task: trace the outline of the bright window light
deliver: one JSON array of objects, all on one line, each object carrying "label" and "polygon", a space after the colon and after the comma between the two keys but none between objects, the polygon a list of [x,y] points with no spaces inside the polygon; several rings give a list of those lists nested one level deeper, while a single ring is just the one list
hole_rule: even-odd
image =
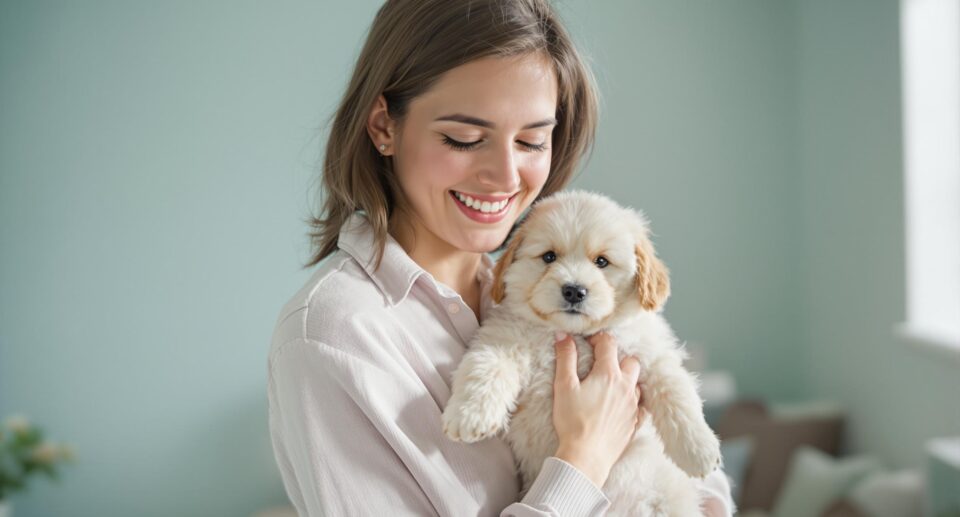
[{"label": "bright window light", "polygon": [[956,0],[901,0],[901,47],[904,139],[907,307],[906,321],[899,329],[912,341],[936,347],[960,358],[960,3]]}]

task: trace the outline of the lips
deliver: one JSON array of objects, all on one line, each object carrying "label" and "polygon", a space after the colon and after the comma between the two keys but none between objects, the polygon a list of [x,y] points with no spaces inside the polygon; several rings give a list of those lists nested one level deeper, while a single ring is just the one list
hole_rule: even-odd
[{"label": "lips", "polygon": [[451,191],[458,200],[466,206],[483,213],[494,213],[499,212],[504,209],[513,196],[486,196],[467,194],[455,191]]},{"label": "lips", "polygon": [[474,196],[451,190],[449,192],[451,197],[462,213],[472,220],[483,223],[493,223],[498,222],[507,216],[517,196],[516,194],[508,197],[498,196]]}]

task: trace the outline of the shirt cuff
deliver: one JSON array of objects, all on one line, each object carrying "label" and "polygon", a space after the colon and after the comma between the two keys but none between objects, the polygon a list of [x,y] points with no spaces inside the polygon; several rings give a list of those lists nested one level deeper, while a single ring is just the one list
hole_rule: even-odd
[{"label": "shirt cuff", "polygon": [[578,469],[564,460],[552,456],[545,459],[541,470],[521,502],[536,507],[545,505],[561,516],[573,516],[602,515],[611,504],[602,491],[584,474]]}]

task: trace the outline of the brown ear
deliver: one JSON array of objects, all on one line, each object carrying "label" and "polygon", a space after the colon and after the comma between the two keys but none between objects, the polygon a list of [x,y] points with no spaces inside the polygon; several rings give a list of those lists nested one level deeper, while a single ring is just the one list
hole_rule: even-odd
[{"label": "brown ear", "polygon": [[636,246],[637,271],[636,276],[638,294],[640,303],[643,308],[650,311],[656,310],[663,305],[670,294],[669,275],[668,269],[656,256],[651,245],[648,241],[644,240]]},{"label": "brown ear", "polygon": [[494,302],[498,304],[501,303],[505,296],[505,284],[503,278],[507,268],[514,261],[514,255],[522,239],[519,231],[513,238],[505,251],[498,260],[493,271],[493,280],[491,288],[491,296]]}]

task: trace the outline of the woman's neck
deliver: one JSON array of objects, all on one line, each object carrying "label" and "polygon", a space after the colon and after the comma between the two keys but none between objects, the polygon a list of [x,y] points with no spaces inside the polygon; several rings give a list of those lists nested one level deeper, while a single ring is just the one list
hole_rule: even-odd
[{"label": "woman's neck", "polygon": [[388,231],[413,260],[436,279],[456,291],[479,317],[480,284],[477,277],[483,254],[458,249],[445,242],[416,221],[412,221],[408,224],[401,224],[395,218],[391,218]]}]

